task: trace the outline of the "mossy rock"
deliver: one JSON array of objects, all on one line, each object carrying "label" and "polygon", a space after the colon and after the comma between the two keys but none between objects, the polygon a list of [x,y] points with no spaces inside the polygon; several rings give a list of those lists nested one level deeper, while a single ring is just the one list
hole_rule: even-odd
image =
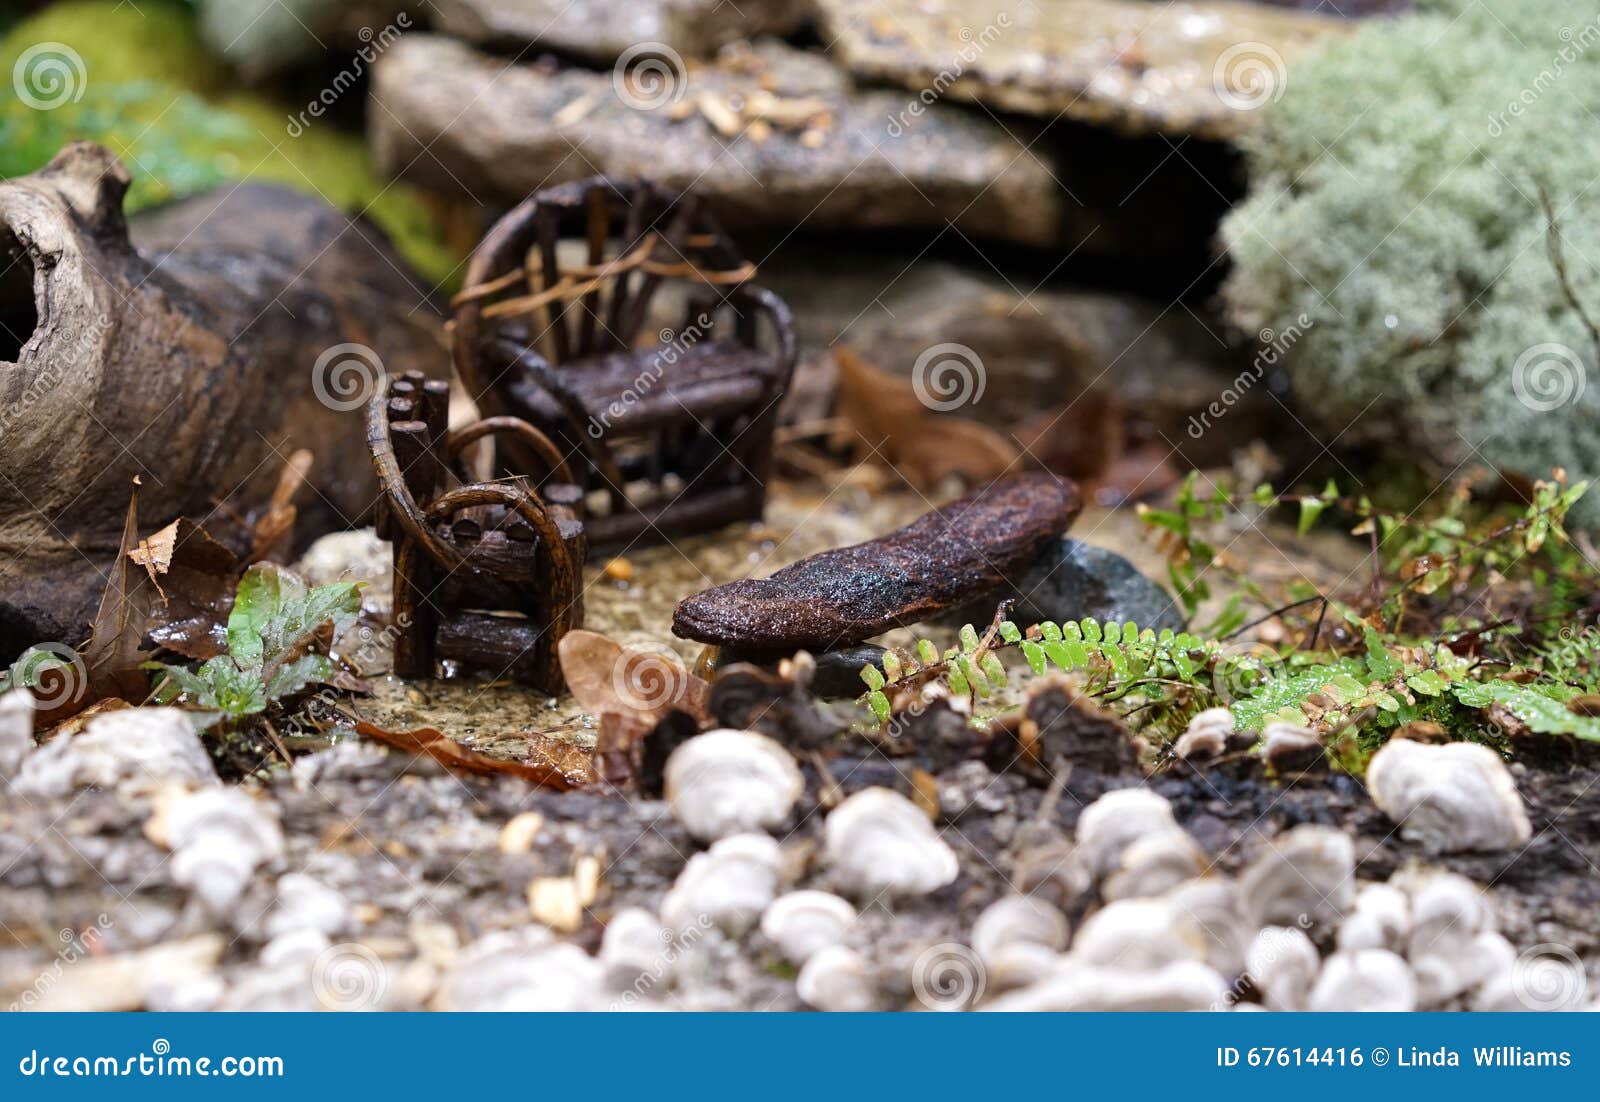
[{"label": "mossy rock", "polygon": [[105,0],[82,0],[57,6],[19,24],[0,44],[0,64],[8,74],[25,51],[41,43],[60,43],[78,55],[54,54],[67,60],[60,79],[79,81],[64,93],[59,83],[40,87],[58,106],[41,110],[12,95],[0,103],[0,178],[26,174],[42,166],[67,141],[86,138],[102,142],[126,162],[134,178],[126,208],[131,212],[243,178],[275,182],[317,194],[349,213],[363,212],[387,232],[401,253],[429,282],[450,285],[461,257],[443,244],[439,222],[419,190],[382,179],[373,169],[363,141],[323,123],[291,137],[286,124],[290,111],[257,94],[226,90],[226,70],[203,50],[186,9],[158,2],[142,4],[145,16]]},{"label": "mossy rock", "polygon": [[[1461,462],[1486,462],[1537,478],[1562,465],[1576,478],[1600,475],[1600,356],[1581,314],[1569,304],[1548,249],[1541,186],[1557,209],[1570,287],[1591,317],[1600,318],[1600,194],[1592,185],[1600,141],[1600,23],[1559,0],[1502,0],[1490,9],[1472,0],[1425,0],[1419,13],[1372,25],[1299,58],[1282,96],[1246,143],[1252,191],[1222,227],[1235,266],[1223,290],[1232,319],[1245,332],[1295,333],[1283,363],[1305,416],[1330,443],[1377,442],[1429,460],[1441,474]],[[1600,495],[1590,495],[1576,511],[1580,524],[1600,524]]]}]

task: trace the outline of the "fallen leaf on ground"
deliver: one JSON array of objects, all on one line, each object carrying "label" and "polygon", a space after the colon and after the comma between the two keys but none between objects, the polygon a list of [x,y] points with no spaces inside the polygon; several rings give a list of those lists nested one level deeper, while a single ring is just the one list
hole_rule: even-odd
[{"label": "fallen leaf on ground", "polygon": [[1021,455],[1013,443],[994,429],[970,419],[933,413],[919,399],[911,381],[878,369],[845,345],[833,349],[839,368],[839,413],[848,433],[868,449],[872,457],[886,463],[919,489],[931,489],[952,475],[971,486],[992,480],[1016,465]]},{"label": "fallen leaf on ground", "polygon": [[528,736],[532,760],[514,761],[489,757],[447,736],[435,728],[420,728],[408,731],[392,731],[365,721],[356,723],[357,733],[410,753],[426,755],[447,768],[462,772],[487,776],[503,775],[516,777],[535,785],[563,791],[585,786],[594,780],[594,772],[587,749],[536,733]]},{"label": "fallen leaf on ground", "polygon": [[294,497],[305,483],[313,461],[313,453],[306,448],[294,452],[287,461],[269,502],[253,525],[249,561],[286,561],[297,516]]}]

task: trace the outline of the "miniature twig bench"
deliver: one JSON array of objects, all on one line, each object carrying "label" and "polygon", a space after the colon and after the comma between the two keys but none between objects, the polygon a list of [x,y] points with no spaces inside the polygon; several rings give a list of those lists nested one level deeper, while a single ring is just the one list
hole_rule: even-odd
[{"label": "miniature twig bench", "polygon": [[[585,528],[592,545],[653,541],[762,516],[771,465],[776,415],[796,360],[796,342],[789,310],[776,295],[750,282],[753,272],[692,193],[670,199],[654,186],[597,177],[535,193],[494,226],[470,259],[464,290],[455,297],[454,350],[458,374],[485,412],[513,414],[528,421],[577,458],[579,484],[590,499]],[[685,290],[682,327],[660,332],[657,347],[637,348],[657,293],[675,283]]]},{"label": "miniature twig bench", "polygon": [[[552,442],[534,427],[511,417],[490,417],[451,431],[448,427],[449,384],[407,373],[374,396],[368,408],[368,442],[383,494],[378,533],[394,544],[394,623],[398,629],[393,670],[402,677],[431,677],[444,660],[514,679],[555,694],[563,688],[555,647],[561,636],[582,623],[581,570],[587,547],[571,471]],[[490,482],[471,482],[463,458],[465,448],[490,435],[514,440],[542,464],[542,480],[521,476]]]}]

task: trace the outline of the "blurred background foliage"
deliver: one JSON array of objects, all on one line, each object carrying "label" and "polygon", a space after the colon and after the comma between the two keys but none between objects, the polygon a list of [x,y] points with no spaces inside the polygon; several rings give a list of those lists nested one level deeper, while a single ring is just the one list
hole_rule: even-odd
[{"label": "blurred background foliage", "polygon": [[37,110],[13,94],[0,99],[0,178],[25,174],[43,166],[68,140],[89,139],[103,143],[125,162],[134,176],[127,207],[132,212],[240,179],[272,182],[314,193],[350,214],[363,214],[382,227],[423,277],[436,284],[450,286],[461,254],[445,245],[441,214],[412,186],[381,179],[374,171],[361,134],[340,129],[331,118],[313,119],[293,137],[288,123],[306,104],[280,101],[244,86],[202,43],[191,6],[170,0],[142,0],[138,8],[114,0],[67,0],[30,13],[11,13],[0,26],[0,73],[10,74],[23,53],[40,42],[65,44],[83,60],[82,96],[51,110]]}]

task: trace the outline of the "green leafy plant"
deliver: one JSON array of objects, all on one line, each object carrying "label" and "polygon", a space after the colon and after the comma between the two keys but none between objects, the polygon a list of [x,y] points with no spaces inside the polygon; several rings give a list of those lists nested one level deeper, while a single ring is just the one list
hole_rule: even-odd
[{"label": "green leafy plant", "polygon": [[294,575],[269,564],[253,565],[241,579],[226,628],[227,651],[210,659],[196,669],[161,663],[147,664],[161,675],[155,697],[164,704],[182,699],[191,706],[223,720],[236,720],[261,714],[271,705],[333,675],[333,663],[326,653],[327,642],[346,628],[360,611],[359,587],[354,583],[337,583],[310,588]]},{"label": "green leafy plant", "polygon": [[[1502,741],[1500,736],[1530,732],[1600,740],[1600,577],[1566,530],[1566,516],[1587,490],[1585,483],[1568,486],[1559,471],[1555,480],[1536,483],[1523,504],[1480,503],[1465,479],[1428,511],[1390,512],[1329,482],[1317,493],[1285,494],[1263,485],[1239,499],[1220,485],[1201,491],[1194,475],[1180,487],[1170,508],[1143,510],[1143,519],[1158,533],[1171,565],[1170,577],[1192,618],[1217,587],[1231,593],[1218,616],[1197,632],[1160,632],[1088,620],[1023,628],[1002,619],[982,634],[968,625],[949,649],[922,638],[863,670],[866,703],[881,724],[890,721],[896,695],[935,679],[972,701],[974,724],[988,721],[980,705],[1008,681],[1001,655],[1015,651],[1035,676],[1057,668],[1081,679],[1083,690],[1151,734],[1173,739],[1201,707],[1228,706],[1240,730],[1258,732],[1271,722],[1290,722],[1341,738],[1336,761],[1352,770],[1397,727],[1417,720],[1440,724],[1457,737]],[[1341,525],[1371,547],[1372,575],[1342,600],[1299,581],[1273,593],[1218,550],[1212,529],[1282,511],[1302,536],[1318,526]],[[1266,621],[1276,621],[1278,643],[1237,641]],[[1250,620],[1251,603],[1265,610]]]}]

